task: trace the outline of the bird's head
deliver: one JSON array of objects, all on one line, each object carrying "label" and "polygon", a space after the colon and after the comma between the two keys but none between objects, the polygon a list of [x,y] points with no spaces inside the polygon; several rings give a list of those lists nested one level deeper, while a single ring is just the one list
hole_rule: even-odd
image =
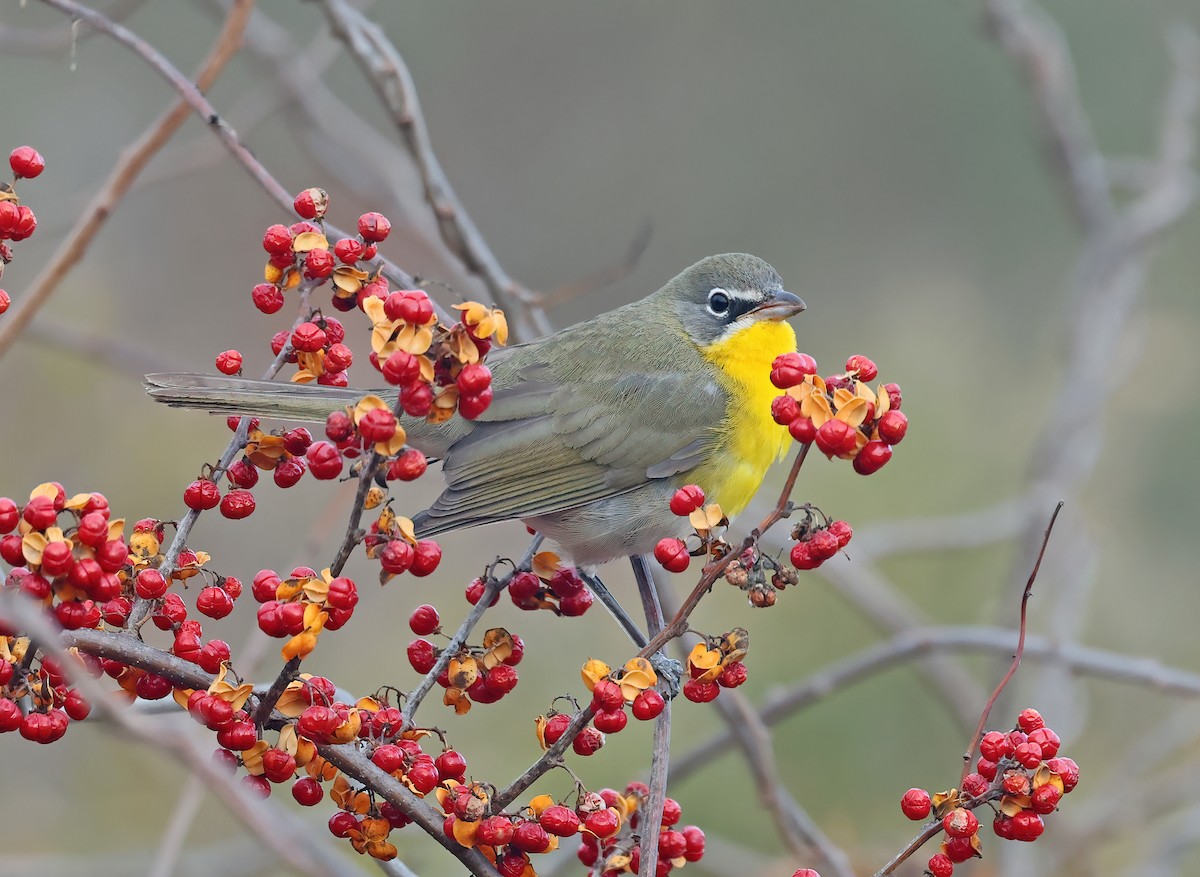
[{"label": "bird's head", "polygon": [[663,288],[662,292],[668,296],[683,327],[700,349],[707,349],[730,339],[743,330],[763,321],[783,321],[803,311],[806,305],[798,296],[784,290],[780,276],[770,264],[752,255],[738,253],[710,256],[686,269]]}]

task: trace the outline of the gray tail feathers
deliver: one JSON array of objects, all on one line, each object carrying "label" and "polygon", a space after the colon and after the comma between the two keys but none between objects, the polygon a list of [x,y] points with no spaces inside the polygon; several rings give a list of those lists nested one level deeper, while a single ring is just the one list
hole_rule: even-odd
[{"label": "gray tail feathers", "polygon": [[185,373],[160,373],[145,376],[145,386],[148,394],[157,401],[176,407],[193,408],[221,414],[238,414],[323,423],[331,412],[353,404],[369,391],[320,385],[307,385]]}]

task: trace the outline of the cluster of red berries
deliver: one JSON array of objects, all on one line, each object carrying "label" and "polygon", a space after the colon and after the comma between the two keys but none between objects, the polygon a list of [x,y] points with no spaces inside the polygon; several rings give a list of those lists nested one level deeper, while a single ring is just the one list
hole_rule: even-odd
[{"label": "cluster of red berries", "polygon": [[[632,782],[626,788],[624,794],[611,789],[603,789],[598,792],[581,794],[575,811],[582,821],[581,842],[577,852],[578,859],[588,868],[588,877],[613,877],[628,873],[637,874],[640,869],[643,844],[648,840],[638,830],[648,798],[648,787],[640,782]],[[664,807],[661,828],[657,834],[658,876],[663,877],[690,862],[698,862],[703,858],[705,850],[705,833],[696,826],[679,826],[682,816],[682,809],[677,801],[667,797]]]},{"label": "cluster of red berries", "polygon": [[[23,738],[46,745],[64,737],[70,722],[86,719],[91,709],[90,704],[69,682],[62,670],[52,659],[43,658],[36,664],[25,661],[30,641],[2,632],[0,636],[0,733],[18,731]],[[91,676],[101,672],[99,659],[84,654],[80,659]],[[26,699],[33,707],[23,714],[21,703]]]},{"label": "cluster of red berries", "polygon": [[853,537],[853,530],[850,524],[843,520],[829,520],[817,521],[811,509],[807,517],[793,528],[792,538],[796,540],[791,548],[789,556],[792,565],[799,570],[809,570],[817,568],[844,548]]},{"label": "cluster of red berries", "polygon": [[[512,691],[520,680],[516,668],[524,656],[524,642],[521,637],[502,628],[493,628],[486,631],[479,646],[463,645],[448,661],[435,681],[444,689],[443,702],[461,715],[469,711],[473,703],[487,704],[496,702]],[[418,674],[429,674],[434,668],[444,652],[424,637],[440,631],[440,624],[432,607],[420,607],[410,618],[410,627],[422,637],[408,643],[406,652],[410,665]]]},{"label": "cluster of red berries", "polygon": [[386,239],[391,229],[390,222],[379,213],[367,213],[358,218],[358,237],[339,239],[331,247],[323,229],[323,221],[328,205],[328,196],[322,189],[310,188],[297,195],[293,206],[301,220],[289,226],[278,224],[267,227],[261,243],[268,256],[264,282],[252,289],[252,300],[256,308],[266,314],[276,313],[283,307],[285,291],[298,287],[303,281],[315,285],[331,280],[334,285],[333,306],[340,311],[352,310],[358,303],[357,292],[370,274],[359,267],[359,262],[369,262],[377,257],[377,245]]},{"label": "cluster of red berries", "polygon": [[951,877],[955,864],[980,856],[979,823],[972,809],[986,803],[994,803],[993,832],[1002,839],[1032,842],[1042,835],[1045,827],[1043,817],[1055,811],[1063,796],[1075,788],[1079,779],[1079,767],[1072,759],[1058,755],[1061,739],[1045,723],[1038,710],[1027,708],[1019,714],[1016,727],[1009,732],[989,731],[981,737],[976,772],[966,774],[961,789],[931,796],[925,789],[911,788],[901,798],[901,809],[908,818],[919,821],[927,819],[932,814],[940,819],[946,836],[940,851],[929,860],[928,871],[935,877]]},{"label": "cluster of red berries", "polygon": [[260,604],[257,613],[258,627],[270,637],[290,638],[283,648],[283,656],[287,661],[294,657],[304,657],[312,651],[322,630],[337,630],[349,620],[359,599],[356,585],[349,577],[332,577],[328,569],[319,574],[307,566],[293,569],[288,579],[281,579],[272,569],[261,570],[253,579],[251,593]]},{"label": "cluster of red berries", "polygon": [[397,515],[388,506],[369,526],[364,541],[367,557],[379,561],[381,569],[379,583],[384,584],[393,577],[407,572],[416,577],[428,576],[438,568],[442,555],[441,546],[435,540],[419,540],[415,537],[411,520]]},{"label": "cluster of red berries", "polygon": [[[309,468],[308,452],[313,443],[312,435],[305,427],[296,427],[280,434],[265,434],[259,428],[259,419],[253,418],[250,422],[245,454],[229,466],[225,473],[231,488],[223,495],[210,472],[204,473],[185,488],[183,499],[186,506],[193,511],[204,511],[219,507],[222,516],[235,520],[245,518],[255,511],[256,503],[252,490],[259,482],[259,470],[270,471],[276,486],[287,489],[295,485]],[[236,431],[240,418],[231,415],[227,422],[231,430]],[[326,472],[314,467],[314,477],[326,477]],[[337,457],[337,473],[341,471],[341,458]]]},{"label": "cluster of red berries", "polygon": [[787,427],[791,436],[800,443],[814,443],[826,456],[852,460],[855,471],[864,475],[873,474],[891,459],[893,446],[903,439],[907,430],[907,417],[900,410],[902,395],[897,383],[882,384],[874,391],[866,385],[879,375],[875,363],[863,355],[850,356],[846,362],[844,373],[820,377],[815,360],[807,354],[789,353],[776,357],[770,377],[773,384],[786,392],[772,402],[772,416],[776,422]]},{"label": "cluster of red berries", "polygon": [[[13,260],[13,253],[7,241],[19,242],[30,237],[37,227],[37,219],[30,207],[21,205],[12,185],[0,182],[0,277],[3,276],[4,267]],[[41,174],[45,166],[43,157],[33,147],[23,146],[11,151],[9,161],[15,180],[23,178],[34,178]],[[11,298],[7,292],[0,288],[0,314],[6,312],[11,303]]]},{"label": "cluster of red berries", "polygon": [[[677,489],[669,502],[670,511],[679,517],[688,519],[696,530],[705,534],[711,529],[712,522],[706,512],[706,497],[704,492],[698,485],[690,484]],[[668,572],[677,573],[684,572],[688,567],[693,554],[683,539],[668,537],[660,540],[656,545],[654,551],[655,558]],[[707,545],[705,542],[696,553],[701,554],[706,553]],[[713,506],[709,508],[719,511],[719,507]]]},{"label": "cluster of red berries", "polygon": [[744,662],[749,643],[749,633],[743,628],[736,628],[719,638],[709,638],[695,645],[689,654],[686,668],[690,678],[682,687],[682,692],[688,700],[698,703],[707,703],[716,699],[723,688],[737,688],[748,679],[748,670]]},{"label": "cluster of red berries", "polygon": [[[585,585],[577,569],[569,567],[558,567],[552,573],[544,574],[524,570],[515,572],[508,582],[508,594],[514,605],[523,610],[532,611],[542,609],[549,610],[560,616],[576,617],[584,615],[594,602],[593,594]],[[474,605],[482,596],[485,580],[477,577],[467,588],[467,599]]]}]

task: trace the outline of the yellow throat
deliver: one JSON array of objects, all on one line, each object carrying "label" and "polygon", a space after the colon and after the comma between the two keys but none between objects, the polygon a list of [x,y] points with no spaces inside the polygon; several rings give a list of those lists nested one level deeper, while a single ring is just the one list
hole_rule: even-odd
[{"label": "yellow throat", "polygon": [[725,417],[719,427],[725,452],[694,470],[695,481],[731,516],[742,511],[756,492],[771,464],[784,455],[789,443],[788,431],[771,418],[771,402],[781,392],[771,384],[769,377],[773,360],[779,355],[797,350],[793,328],[786,322],[764,321],[755,323],[701,350],[701,354],[716,367],[717,378],[730,396]]}]

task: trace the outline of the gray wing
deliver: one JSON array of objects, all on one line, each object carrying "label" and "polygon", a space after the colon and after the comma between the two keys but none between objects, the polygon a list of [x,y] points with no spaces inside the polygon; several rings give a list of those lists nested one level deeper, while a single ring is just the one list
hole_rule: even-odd
[{"label": "gray wing", "polygon": [[693,380],[674,373],[634,373],[614,383],[588,379],[568,388],[547,379],[551,369],[536,363],[521,369],[521,378],[497,392],[491,406],[469,435],[452,444],[443,466],[448,487],[430,508],[415,518],[420,534],[431,535],[462,527],[501,520],[539,516],[626,492],[652,479],[664,478],[693,469],[721,439],[717,431],[728,400],[724,391],[708,381],[698,388]]}]

